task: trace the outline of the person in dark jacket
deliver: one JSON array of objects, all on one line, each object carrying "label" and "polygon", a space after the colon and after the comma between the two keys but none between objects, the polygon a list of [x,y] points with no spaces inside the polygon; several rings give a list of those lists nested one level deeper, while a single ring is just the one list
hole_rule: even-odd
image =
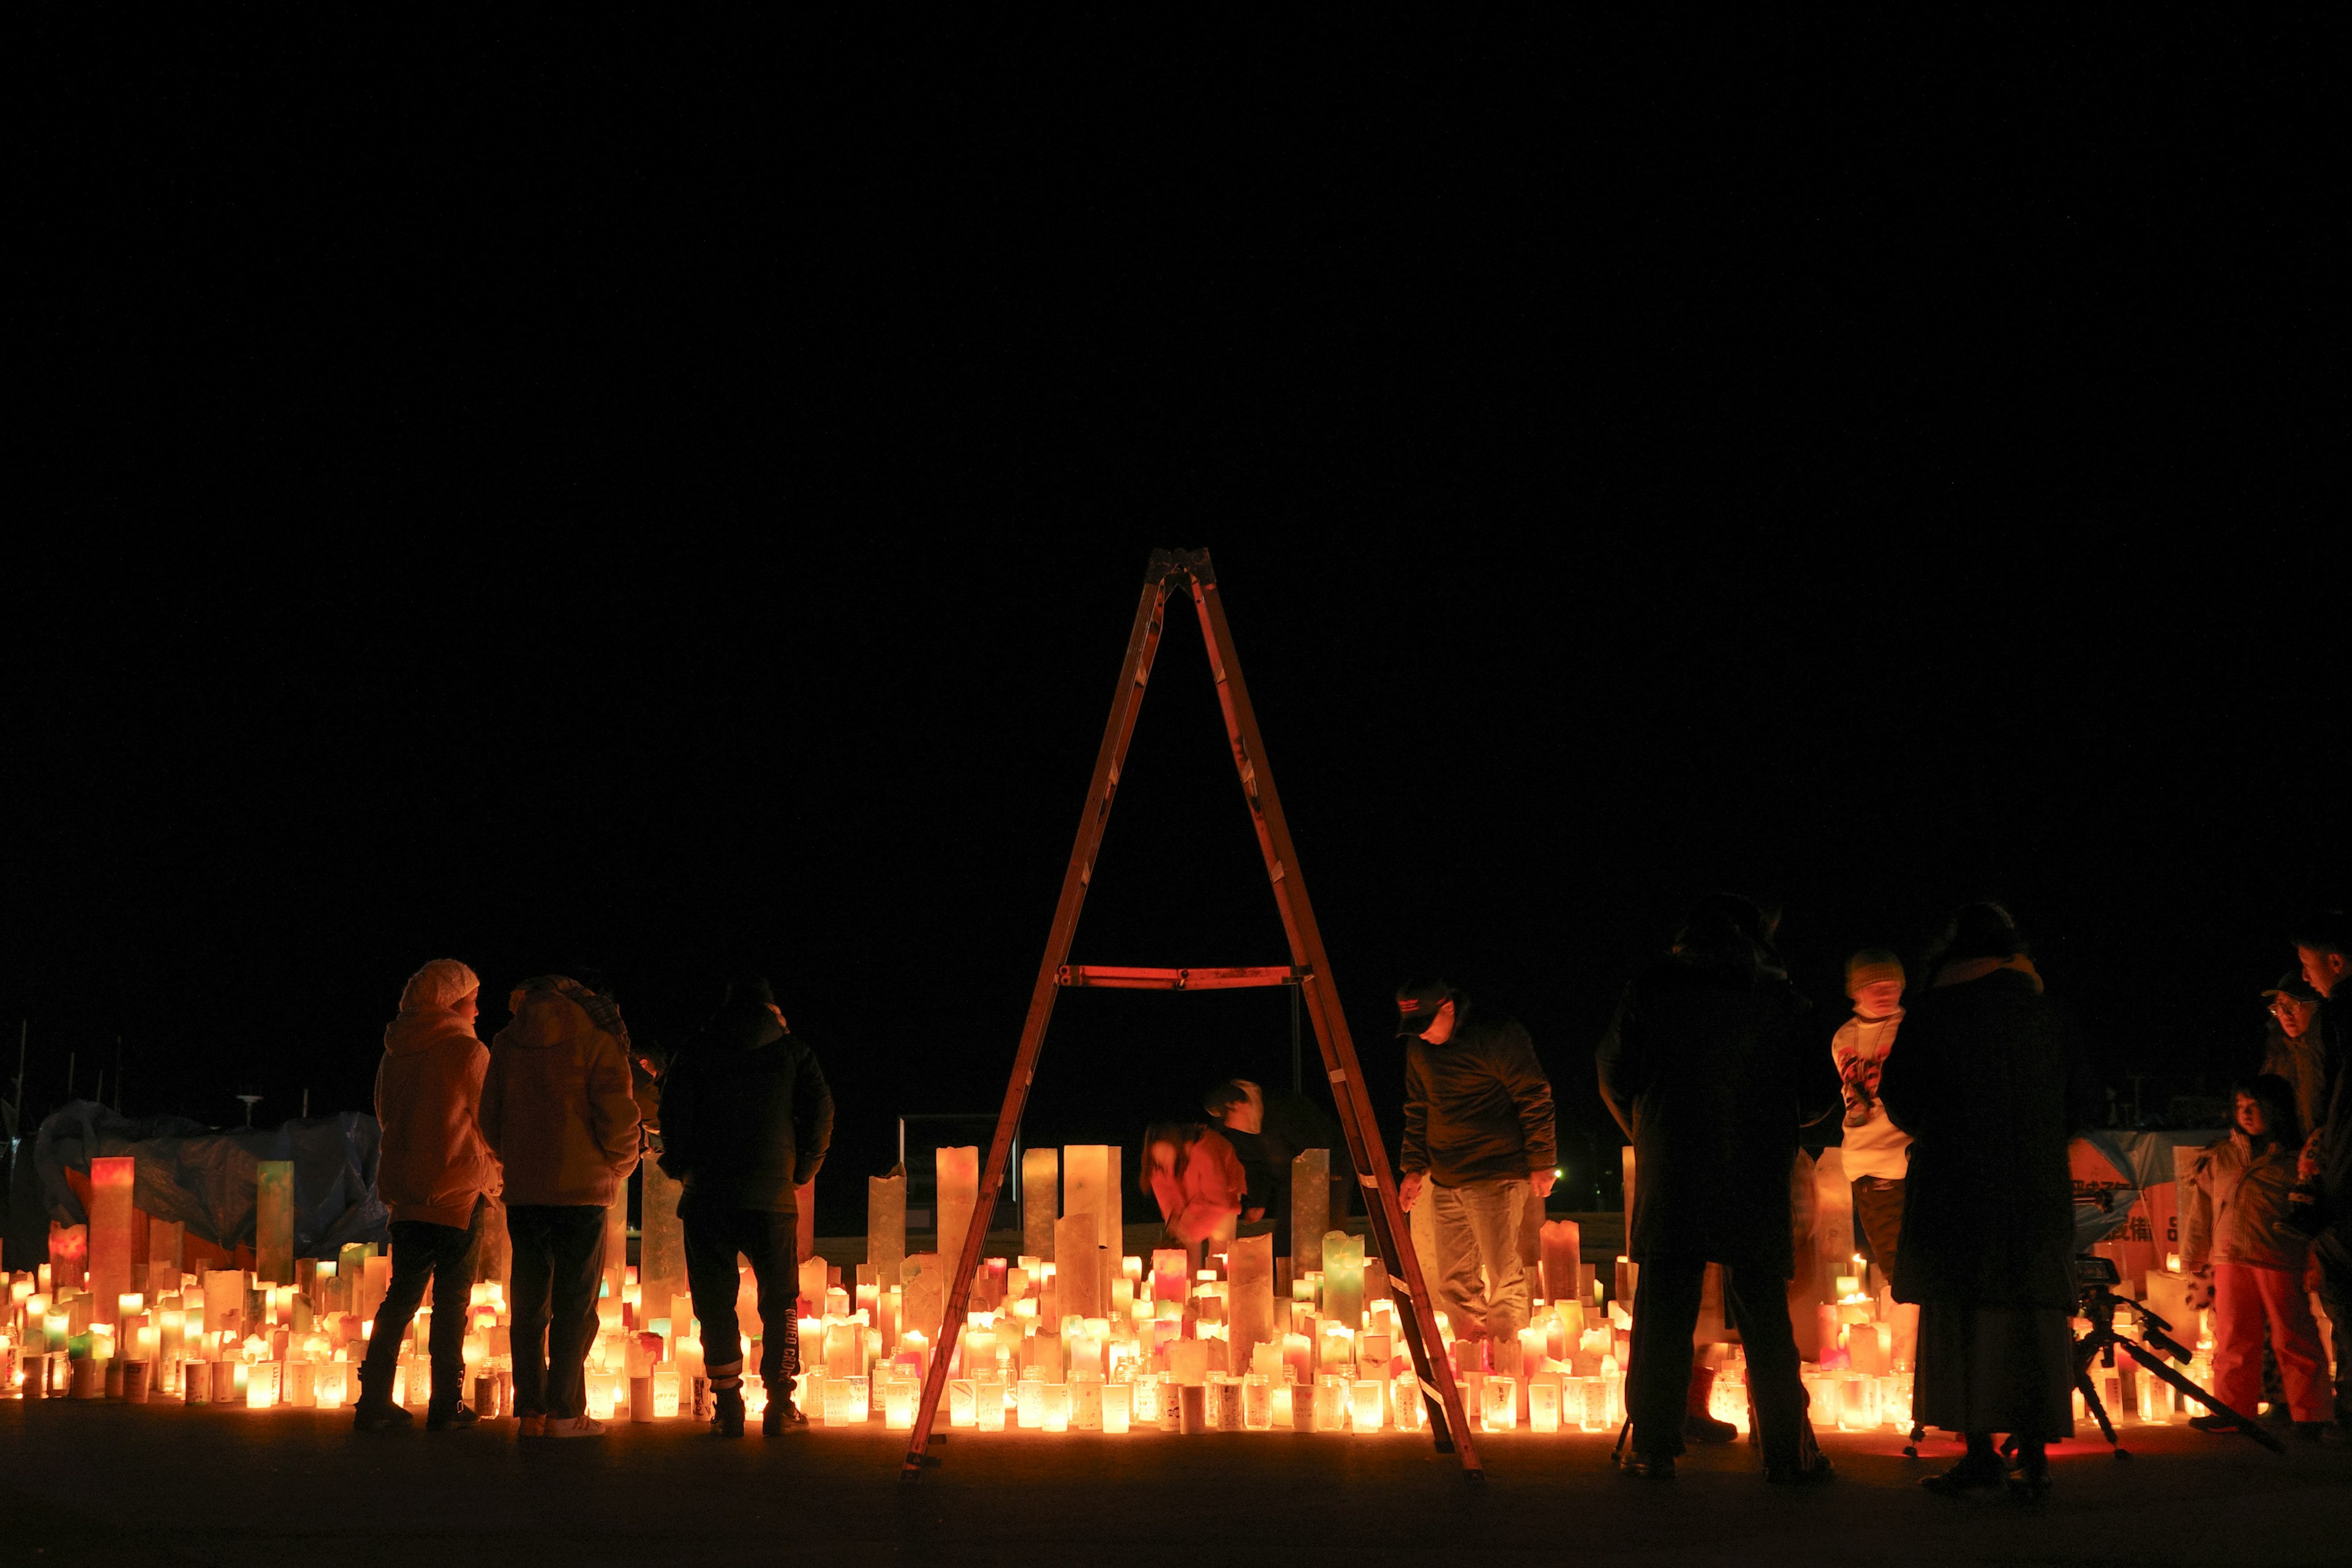
[{"label": "person in dark jacket", "polygon": [[2320,1115],[2299,1162],[2298,1182],[2305,1198],[2315,1200],[2319,1211],[2313,1251],[2321,1268],[2321,1293],[2329,1319],[2334,1361],[2334,1441],[2352,1436],[2352,918],[2333,910],[2308,918],[2294,936],[2304,980],[2324,998],[2316,1023],[2326,1075]]},{"label": "person in dark jacket", "polygon": [[1276,1221],[1287,1219],[1287,1170],[1275,1171],[1270,1144],[1264,1132],[1264,1106],[1259,1086],[1247,1080],[1229,1079],[1211,1089],[1203,1097],[1203,1109],[1217,1122],[1222,1135],[1232,1147],[1244,1174],[1246,1184],[1237,1235],[1283,1234]]},{"label": "person in dark jacket", "polygon": [[1706,1264],[1723,1264],[1725,1302],[1744,1344],[1768,1481],[1802,1485],[1828,1479],[1832,1468],[1814,1445],[1785,1288],[1794,1268],[1790,1182],[1801,1125],[1828,1116],[1839,1092],[1772,945],[1772,922],[1748,900],[1711,894],[1691,909],[1667,955],[1643,968],[1627,986],[1595,1056],[1601,1097],[1636,1149],[1634,1199],[1627,1256],[1640,1264],[1626,1399],[1632,1421],[1629,1474],[1670,1478],[1683,1446],[1696,1330]]},{"label": "person in dark jacket", "polygon": [[2069,1141],[2093,1121],[2100,1100],[2070,1022],[2048,999],[2014,920],[1998,903],[1966,905],[1954,915],[1921,968],[1930,987],[1907,1008],[1903,1047],[1881,1072],[1881,1097],[1895,1124],[1914,1138],[1893,1296],[1921,1308],[1914,1411],[1918,1423],[1964,1434],[1969,1450],[1960,1463],[1923,1484],[1947,1495],[2008,1482],[1993,1435],[2008,1433],[2021,1455],[2021,1494],[2039,1497],[2050,1484],[2044,1445],[2071,1436],[2072,1342],[2067,1321],[2076,1305]]},{"label": "person in dark jacket", "polygon": [[2323,1038],[2316,1026],[2323,999],[2297,969],[2290,971],[2263,994],[2268,1014],[2263,1052],[2257,1072],[2284,1078],[2293,1090],[2298,1127],[2315,1129],[2322,1120],[2326,1085]]},{"label": "person in dark jacket", "polygon": [[1531,1297],[1518,1244],[1530,1195],[1540,1201],[1552,1188],[1558,1152],[1552,1092],[1526,1029],[1508,1016],[1483,1014],[1443,980],[1428,979],[1399,988],[1399,1037],[1406,1038],[1404,1127],[1400,1163],[1400,1200],[1409,1211],[1431,1188],[1441,1273],[1435,1288],[1457,1339],[1510,1341],[1528,1321]]},{"label": "person in dark jacket", "polygon": [[807,1425],[793,1398],[798,1369],[797,1188],[814,1179],[828,1151],[835,1114],[831,1094],[813,1050],[793,1037],[764,978],[735,984],[707,1031],[670,1068],[661,1097],[662,1170],[684,1185],[679,1205],[689,1281],[715,1401],[714,1426],[720,1436],[740,1437],[743,1433],[742,1337],[737,1310],[739,1254],[749,1259],[755,1279],[763,1332],[761,1372],[768,1394],[762,1429],[768,1436]]}]

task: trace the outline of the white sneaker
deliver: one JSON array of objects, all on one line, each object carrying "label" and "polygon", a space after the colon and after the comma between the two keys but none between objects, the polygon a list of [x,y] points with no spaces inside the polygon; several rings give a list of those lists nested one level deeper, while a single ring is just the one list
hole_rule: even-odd
[{"label": "white sneaker", "polygon": [[550,1417],[546,1419],[544,1436],[550,1438],[595,1437],[605,1435],[606,1426],[603,1423],[583,1415],[573,1417]]}]

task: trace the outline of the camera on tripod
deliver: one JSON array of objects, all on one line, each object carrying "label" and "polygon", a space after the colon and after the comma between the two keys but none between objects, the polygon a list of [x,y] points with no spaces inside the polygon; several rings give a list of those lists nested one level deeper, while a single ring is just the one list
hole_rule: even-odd
[{"label": "camera on tripod", "polygon": [[[2284,1451],[2278,1440],[2252,1418],[2224,1405],[2165,1363],[2165,1357],[2184,1364],[2190,1361],[2190,1352],[2169,1335],[2170,1322],[2146,1304],[2116,1293],[2121,1277],[2112,1258],[2084,1252],[2074,1259],[2078,1315],[2089,1322],[2089,1331],[2074,1342],[2074,1385],[2118,1458],[2129,1458],[2116,1438],[2115,1427],[2088,1371],[2095,1361],[2112,1368],[2118,1349],[2138,1363],[2144,1371],[2174,1387],[2176,1393],[2234,1421],[2242,1431],[2276,1453]],[[2130,1316],[2137,1339],[2127,1338],[2114,1330],[2118,1310]]]}]

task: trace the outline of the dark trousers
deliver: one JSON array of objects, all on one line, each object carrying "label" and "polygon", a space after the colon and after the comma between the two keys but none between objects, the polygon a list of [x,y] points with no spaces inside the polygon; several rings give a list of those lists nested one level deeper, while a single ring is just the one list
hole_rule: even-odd
[{"label": "dark trousers", "polygon": [[791,1379],[799,1373],[797,1215],[740,1208],[702,1199],[689,1190],[678,1203],[688,1279],[707,1366],[713,1370],[740,1362],[742,1337],[737,1305],[739,1289],[738,1255],[749,1260],[753,1272],[762,1333],[760,1370],[770,1401],[790,1403],[794,1392]]},{"label": "dark trousers", "polygon": [[2352,1429],[2352,1247],[2340,1231],[2332,1230],[2321,1236],[2314,1247],[2323,1270],[2320,1293],[2329,1320],[2330,1346],[2335,1361],[2334,1420]]},{"label": "dark trousers", "polygon": [[516,1415],[574,1418],[585,1415],[584,1361],[596,1331],[596,1304],[604,1262],[605,1208],[596,1205],[509,1205],[506,1217],[512,1250],[511,1340]]},{"label": "dark trousers", "polygon": [[377,1310],[361,1377],[369,1396],[390,1400],[399,1348],[431,1282],[434,1310],[427,1340],[432,1369],[431,1409],[446,1412],[462,1401],[464,1376],[463,1351],[470,1298],[473,1233],[470,1229],[417,1221],[395,1221],[391,1225],[393,1272],[386,1294]]},{"label": "dark trousers", "polygon": [[[1648,1261],[1640,1267],[1626,1395],[1634,1452],[1647,1458],[1680,1453],[1693,1358],[1693,1337],[1701,1304],[1706,1259],[1672,1258]],[[1811,1439],[1799,1357],[1788,1310],[1785,1283],[1772,1268],[1725,1268],[1724,1303],[1745,1347],[1748,1383],[1766,1461],[1774,1467],[1811,1462]]]},{"label": "dark trousers", "polygon": [[1890,1282],[1894,1274],[1904,1211],[1905,1193],[1903,1180],[1866,1177],[1855,1179],[1852,1184],[1853,1210],[1866,1243],[1869,1256]]}]

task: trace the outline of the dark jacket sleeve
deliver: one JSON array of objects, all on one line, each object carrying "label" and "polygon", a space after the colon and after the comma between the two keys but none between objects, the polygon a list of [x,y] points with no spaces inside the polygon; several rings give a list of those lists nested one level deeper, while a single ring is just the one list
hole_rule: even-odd
[{"label": "dark jacket sleeve", "polygon": [[1531,1037],[1525,1027],[1513,1020],[1500,1041],[1495,1068],[1510,1094],[1522,1125],[1528,1170],[1550,1169],[1558,1163],[1555,1110],[1551,1087],[1536,1054]]},{"label": "dark jacket sleeve", "polygon": [[658,1162],[660,1169],[674,1180],[683,1180],[691,1168],[695,1154],[699,1075],[694,1057],[689,1051],[674,1063],[666,1079],[661,1105],[663,1150]]},{"label": "dark jacket sleeve", "polygon": [[1809,1005],[1792,991],[1788,998],[1792,1016],[1790,1035],[1797,1057],[1791,1068],[1797,1092],[1800,1126],[1815,1126],[1843,1109],[1843,1086],[1832,1052],[1834,1026],[1828,1040],[1822,1040]]},{"label": "dark jacket sleeve", "polygon": [[1936,1081],[1941,1064],[1940,1043],[1931,1019],[1919,1012],[1906,1019],[1895,1048],[1887,1054],[1880,1073],[1879,1100],[1895,1126],[1916,1139],[1926,1134],[1938,1094]]},{"label": "dark jacket sleeve", "polygon": [[829,1151],[835,1118],[834,1100],[813,1049],[803,1053],[793,1096],[795,1152],[794,1187],[803,1186],[814,1180]]},{"label": "dark jacket sleeve", "polygon": [[1427,1142],[1428,1095],[1416,1052],[1408,1047],[1405,1060],[1405,1098],[1403,1110],[1403,1130],[1399,1163],[1399,1174],[1425,1173],[1429,1167]]},{"label": "dark jacket sleeve", "polygon": [[1595,1054],[1600,1096],[1628,1140],[1634,1138],[1633,1120],[1634,1103],[1647,1084],[1648,1069],[1642,1046],[1635,988],[1627,985]]}]

